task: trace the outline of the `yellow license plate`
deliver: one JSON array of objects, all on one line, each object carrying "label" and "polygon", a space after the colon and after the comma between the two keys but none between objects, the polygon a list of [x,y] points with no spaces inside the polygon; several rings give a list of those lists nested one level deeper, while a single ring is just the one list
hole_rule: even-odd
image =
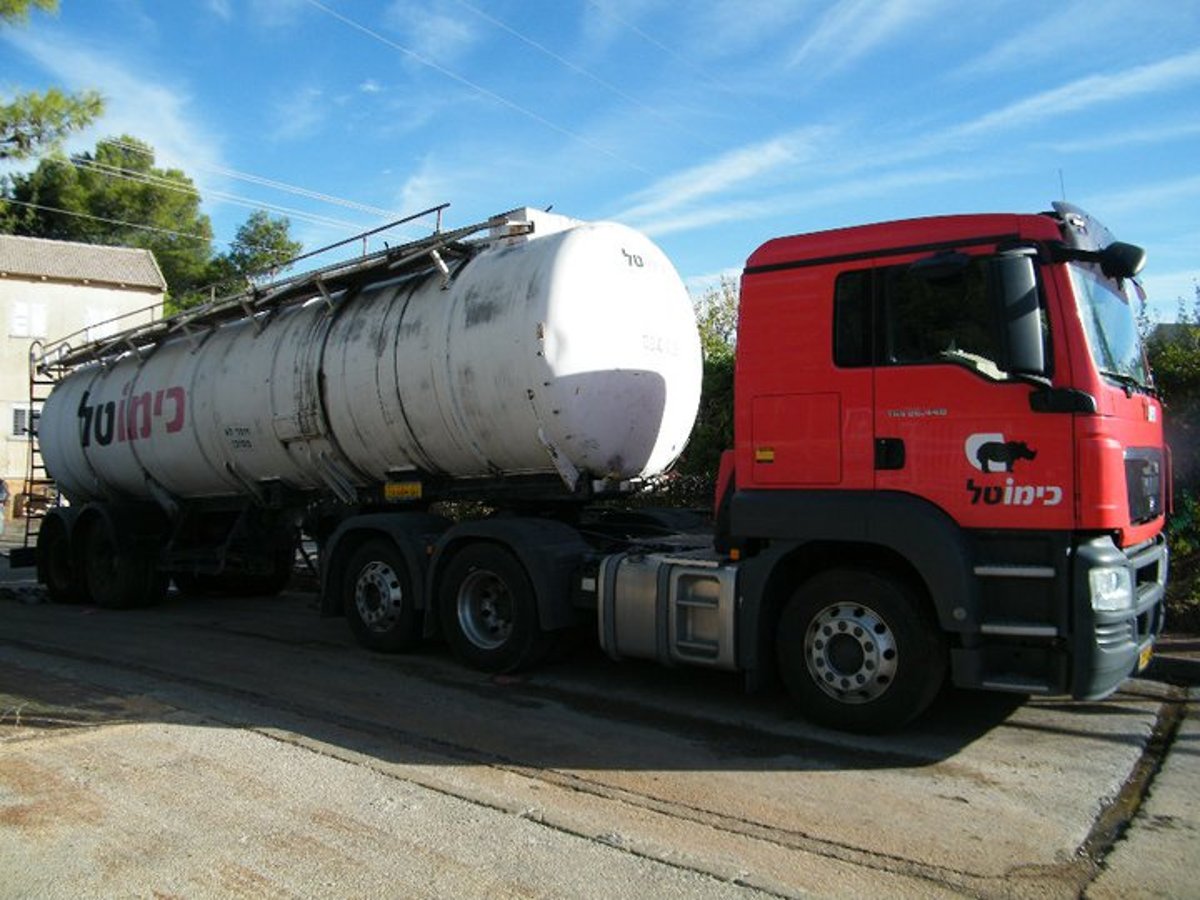
[{"label": "yellow license plate", "polygon": [[1148,645],[1140,651],[1138,665],[1138,670],[1139,672],[1145,669],[1150,663],[1153,651],[1153,645]]}]

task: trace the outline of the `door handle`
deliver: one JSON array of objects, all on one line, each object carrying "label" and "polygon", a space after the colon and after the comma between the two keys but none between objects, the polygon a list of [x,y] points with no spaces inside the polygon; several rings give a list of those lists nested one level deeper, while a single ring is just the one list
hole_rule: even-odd
[{"label": "door handle", "polygon": [[906,460],[905,442],[899,438],[875,438],[875,470],[899,470],[904,468]]}]

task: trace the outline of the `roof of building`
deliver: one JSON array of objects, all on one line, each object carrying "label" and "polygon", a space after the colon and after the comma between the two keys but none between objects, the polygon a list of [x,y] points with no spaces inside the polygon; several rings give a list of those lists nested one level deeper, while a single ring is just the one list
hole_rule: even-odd
[{"label": "roof of building", "polygon": [[30,279],[42,279],[85,284],[95,283],[114,286],[165,291],[166,283],[151,250],[97,245],[0,234],[0,278],[16,277]]}]

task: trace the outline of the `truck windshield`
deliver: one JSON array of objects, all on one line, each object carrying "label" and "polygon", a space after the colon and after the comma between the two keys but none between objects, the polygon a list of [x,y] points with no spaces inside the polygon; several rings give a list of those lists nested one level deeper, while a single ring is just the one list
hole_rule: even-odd
[{"label": "truck windshield", "polygon": [[1137,326],[1134,302],[1137,298],[1137,290],[1131,278],[1119,282],[1104,275],[1097,264],[1073,262],[1068,265],[1080,316],[1083,322],[1092,356],[1101,374],[1125,386],[1149,387],[1149,375]]}]

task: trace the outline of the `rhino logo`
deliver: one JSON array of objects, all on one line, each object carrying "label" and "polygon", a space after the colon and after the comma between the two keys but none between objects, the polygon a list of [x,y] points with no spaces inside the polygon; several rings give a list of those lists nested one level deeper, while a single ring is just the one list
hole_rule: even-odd
[{"label": "rhino logo", "polygon": [[965,443],[966,456],[971,465],[985,473],[1002,472],[1013,473],[1015,463],[1019,460],[1036,460],[1037,452],[1022,441],[1008,441],[1003,434],[995,434],[975,434],[970,436]]}]

